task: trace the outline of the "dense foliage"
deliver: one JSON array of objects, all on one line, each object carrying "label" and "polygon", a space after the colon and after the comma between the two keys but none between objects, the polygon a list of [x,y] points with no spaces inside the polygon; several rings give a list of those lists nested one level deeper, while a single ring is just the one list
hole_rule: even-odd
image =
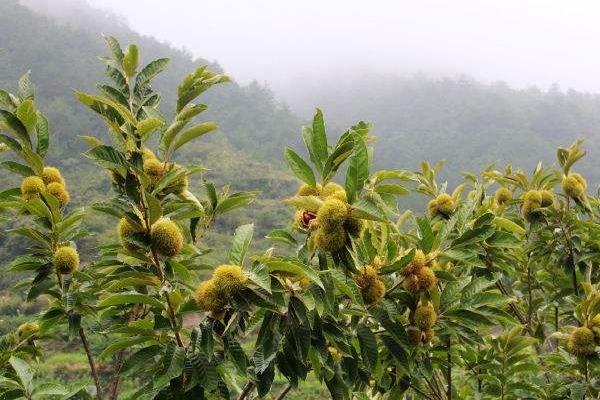
[{"label": "dense foliage", "polygon": [[[108,136],[83,136],[89,149],[84,154],[110,175],[113,196],[88,206],[110,219],[113,229],[109,244],[90,250],[95,255],[87,261],[79,256],[85,240],[84,210],[70,207],[71,189],[60,168],[45,163],[52,136],[47,119],[39,109],[28,73],[20,78],[16,95],[0,90],[0,149],[8,156],[1,164],[21,179],[20,186],[0,192],[3,222],[19,221],[9,234],[23,237],[27,245],[9,267],[24,278],[13,289],[25,293],[28,302],[44,299],[39,315],[0,337],[0,398],[199,399],[267,397],[282,399],[311,376],[324,383],[333,399],[580,398],[599,396],[600,295],[598,291],[599,199],[589,192],[585,178],[573,168],[584,155],[580,141],[557,151],[558,169],[538,165],[530,175],[509,165],[499,171],[491,166],[478,175],[468,173],[452,191],[438,179],[440,166],[422,162],[420,170],[371,170],[373,159],[371,125],[360,121],[330,143],[320,109],[302,135],[308,158],[287,147],[284,159],[301,183],[296,195],[284,201],[297,211],[292,222],[267,234],[274,246],[265,252],[252,255],[253,225],[237,227],[224,265],[208,265],[205,235],[223,214],[251,203],[256,193],[220,189],[204,175],[204,166],[178,164],[178,154],[194,140],[218,128],[215,122],[196,120],[208,107],[193,101],[211,87],[229,79],[202,66],[183,78],[171,113],[160,112],[161,95],[152,88],[153,79],[167,67],[168,59],[156,59],[142,67],[136,44],[123,49],[113,37],[106,37],[112,55],[103,58],[109,83],[99,85],[99,95],[76,90],[75,97],[105,123]],[[45,343],[70,342],[86,356],[91,380],[83,385],[61,385],[35,378],[37,362],[49,356]],[[425,201],[425,213],[398,209],[398,198],[412,193]],[[194,194],[189,183],[196,177],[203,183],[203,195]],[[289,384],[274,394],[274,380],[282,376]],[[343,174],[343,185],[333,182]]]}]

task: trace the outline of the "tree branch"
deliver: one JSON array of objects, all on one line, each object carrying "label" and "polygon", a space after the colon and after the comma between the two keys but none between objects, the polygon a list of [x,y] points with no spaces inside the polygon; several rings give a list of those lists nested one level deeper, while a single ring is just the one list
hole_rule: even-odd
[{"label": "tree branch", "polygon": [[79,327],[79,335],[82,341],[87,357],[90,368],[90,372],[94,381],[97,390],[96,397],[98,400],[102,400],[101,388],[99,378],[97,372],[95,363],[91,352],[88,340],[82,327]]},{"label": "tree branch", "polygon": [[255,384],[251,381],[249,381],[244,387],[242,391],[238,397],[237,400],[243,400],[251,393],[255,386]]},{"label": "tree branch", "polygon": [[289,392],[292,388],[292,386],[293,385],[289,384],[279,393],[275,399],[276,400],[282,400]]}]

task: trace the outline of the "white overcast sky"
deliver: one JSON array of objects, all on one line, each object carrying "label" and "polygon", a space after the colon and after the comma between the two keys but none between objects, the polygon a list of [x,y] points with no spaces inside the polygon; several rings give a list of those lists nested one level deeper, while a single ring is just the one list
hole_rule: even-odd
[{"label": "white overcast sky", "polygon": [[270,83],[275,90],[303,79],[330,73],[345,75],[356,70],[404,74],[420,71],[443,75],[465,73],[485,81],[503,80],[516,87],[535,85],[545,88],[557,82],[562,89],[575,88],[579,90],[600,92],[600,0],[494,0],[372,0],[368,1],[338,0],[87,0],[94,6],[110,9],[123,16],[135,30],[185,48],[195,55],[217,61],[239,81],[246,82],[252,79]]}]

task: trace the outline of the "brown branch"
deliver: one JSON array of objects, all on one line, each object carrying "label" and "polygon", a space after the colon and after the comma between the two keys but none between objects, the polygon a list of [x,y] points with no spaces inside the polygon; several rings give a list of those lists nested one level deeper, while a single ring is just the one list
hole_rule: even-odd
[{"label": "brown branch", "polygon": [[237,400],[243,400],[251,393],[255,386],[255,384],[251,381],[249,381],[244,387],[242,391],[238,397]]},{"label": "brown branch", "polygon": [[292,388],[292,386],[293,385],[289,384],[277,395],[274,400],[281,400],[289,393]]},{"label": "brown branch", "polygon": [[112,400],[116,400],[118,395],[120,383],[120,372],[123,366],[124,362],[124,357],[125,349],[121,349],[118,354],[116,366],[111,383],[111,393],[109,399]]},{"label": "brown branch", "polygon": [[96,394],[96,398],[100,400],[102,399],[100,382],[93,357],[90,348],[89,343],[85,334],[84,330],[81,326],[79,329],[79,335],[82,341],[87,357],[90,368],[90,372],[95,384],[97,393]]}]

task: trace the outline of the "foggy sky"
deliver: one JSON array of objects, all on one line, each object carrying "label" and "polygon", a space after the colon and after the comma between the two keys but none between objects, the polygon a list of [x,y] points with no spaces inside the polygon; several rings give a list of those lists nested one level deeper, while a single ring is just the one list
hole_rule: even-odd
[{"label": "foggy sky", "polygon": [[434,75],[454,75],[464,73],[486,82],[502,80],[516,87],[538,86],[544,89],[557,82],[562,89],[573,88],[583,91],[600,92],[600,1],[509,0],[495,1],[473,0],[375,0],[367,1],[345,0],[114,0],[88,0],[95,7],[108,8],[125,17],[133,29],[187,49],[194,55],[217,61],[237,80],[244,82],[254,79],[269,83],[276,91],[302,84],[303,80],[326,75],[345,76],[358,71],[367,71],[402,74],[424,72]]}]

